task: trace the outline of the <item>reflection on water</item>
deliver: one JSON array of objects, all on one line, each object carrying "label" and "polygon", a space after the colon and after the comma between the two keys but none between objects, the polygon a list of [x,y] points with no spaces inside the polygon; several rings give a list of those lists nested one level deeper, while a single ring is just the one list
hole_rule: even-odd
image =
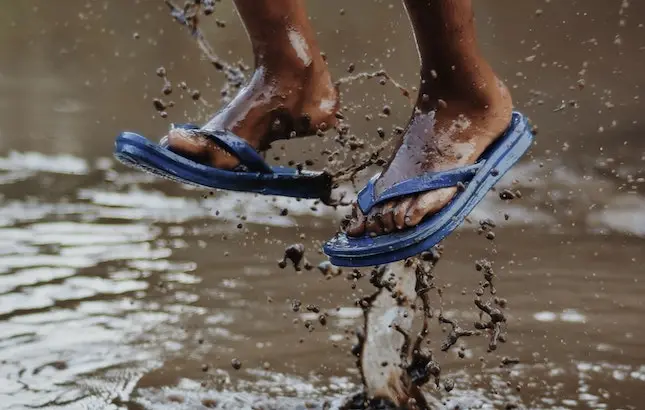
[{"label": "reflection on water", "polygon": [[[113,136],[124,127],[161,135],[167,123],[154,118],[150,101],[161,87],[153,72],[163,64],[174,79],[191,79],[215,105],[221,79],[201,62],[189,35],[171,22],[159,1],[69,1],[66,8],[47,0],[12,1],[0,17],[0,311],[0,408],[104,409],[178,408],[294,408],[336,403],[359,388],[360,379],[349,351],[362,316],[354,301],[374,291],[365,278],[354,286],[344,275],[328,280],[315,271],[281,270],[276,263],[286,245],[302,241],[313,264],[321,262],[320,242],[331,235],[347,209],[332,209],[307,201],[218,192],[211,195],[124,169],[109,159]],[[491,254],[500,276],[499,293],[509,301],[509,341],[493,354],[486,353],[486,338],[465,339],[451,352],[437,355],[445,376],[455,380],[452,392],[429,390],[437,408],[501,408],[515,404],[527,408],[638,408],[644,383],[642,247],[645,230],[645,209],[640,91],[643,84],[643,2],[623,10],[617,2],[500,2],[480,4],[482,40],[495,65],[515,88],[516,103],[541,126],[534,154],[505,177],[501,185],[522,191],[522,198],[505,204],[493,193],[471,214],[471,221],[446,241],[446,253],[436,272],[445,297],[432,306],[467,324],[477,319],[471,296],[479,280],[472,261]],[[416,61],[402,9],[379,1],[370,2],[372,21],[362,19],[361,4],[308,2],[334,72],[340,76],[351,60],[360,70],[383,66],[405,84],[414,84]],[[344,99],[356,105],[351,122],[356,135],[373,135],[376,127],[388,129],[405,121],[409,109],[396,91],[367,82],[345,90]],[[217,17],[230,22],[224,32],[209,32],[220,55],[248,59],[243,33],[228,3],[222,3]],[[210,108],[179,98],[170,119],[201,118]],[[497,222],[495,244],[474,232],[483,217]],[[378,112],[385,102],[393,106],[393,117],[361,121],[366,113]],[[318,150],[298,140],[288,155]],[[325,326],[305,306],[314,305],[328,314]],[[573,89],[585,64],[586,90]],[[500,366],[502,356],[520,358],[518,366]],[[430,336],[434,344],[442,341],[442,329],[436,325]],[[301,311],[293,312],[294,300],[302,302]],[[242,362],[239,371],[232,367],[233,358]],[[520,13],[531,23],[516,22]]]}]

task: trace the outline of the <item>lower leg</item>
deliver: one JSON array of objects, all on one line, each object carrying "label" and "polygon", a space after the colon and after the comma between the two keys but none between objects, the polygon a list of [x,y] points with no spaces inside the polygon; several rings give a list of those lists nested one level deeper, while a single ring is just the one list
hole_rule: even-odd
[{"label": "lower leg", "polygon": [[[471,0],[404,0],[413,28],[421,60],[421,82],[418,99],[411,119],[400,141],[397,151],[376,185],[377,191],[381,191],[400,181],[431,171],[439,171],[474,163],[488,145],[498,137],[509,124],[512,112],[512,102],[507,89],[497,78],[490,66],[481,55],[477,47]],[[437,212],[450,201],[456,192],[456,188],[445,188],[406,198],[392,201],[371,211],[367,218],[357,210],[346,232],[351,235],[360,235],[367,231],[374,234],[385,233],[417,225],[425,217]]]},{"label": "lower leg", "polygon": [[483,110],[495,105],[503,98],[501,86],[491,67],[480,53],[477,45],[472,0],[454,0],[450,1],[432,0],[404,0],[413,28],[421,60],[421,82],[418,107],[421,111],[426,112],[440,108],[439,100],[452,101],[465,107]]},{"label": "lower leg", "polygon": [[[234,0],[251,41],[255,62],[255,71],[250,81],[235,98],[214,116],[204,127],[208,129],[228,129],[242,138],[257,149],[265,149],[273,140],[314,133],[318,127],[333,125],[338,103],[338,95],[314,37],[302,0]],[[168,137],[168,143],[171,149],[217,167],[228,168],[236,165],[237,161],[203,138],[182,130],[172,130]]]}]

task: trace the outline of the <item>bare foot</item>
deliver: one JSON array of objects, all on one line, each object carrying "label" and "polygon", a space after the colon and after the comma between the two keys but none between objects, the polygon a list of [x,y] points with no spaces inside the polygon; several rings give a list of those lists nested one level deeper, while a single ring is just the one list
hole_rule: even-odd
[{"label": "bare foot", "polygon": [[[491,104],[473,106],[472,102],[463,100],[451,101],[439,101],[436,108],[432,110],[417,108],[400,140],[398,149],[375,186],[377,195],[394,184],[430,171],[441,171],[473,164],[489,145],[502,134],[509,124],[512,116],[512,103],[510,95],[504,85],[499,81],[499,94],[494,97]],[[365,217],[358,207],[354,206],[352,218],[346,229],[348,236],[359,236],[364,234],[379,235],[416,226],[425,218],[441,210],[453,197],[457,191],[456,187],[439,189],[408,197],[395,199],[373,209]],[[428,104],[418,103],[418,108]]]},{"label": "bare foot", "polygon": [[[242,138],[259,151],[268,149],[270,143],[276,140],[315,134],[319,130],[323,131],[336,124],[336,114],[339,104],[339,98],[337,90],[333,84],[325,63],[321,59],[321,64],[311,64],[302,68],[293,68],[277,72],[271,72],[263,67],[257,68],[249,83],[235,98],[215,115],[202,129],[217,130],[227,129]],[[172,130],[162,141],[162,145],[167,145],[172,151],[205,164],[224,169],[230,169],[238,165],[238,159],[223,150],[197,130],[186,130],[177,128]]]}]

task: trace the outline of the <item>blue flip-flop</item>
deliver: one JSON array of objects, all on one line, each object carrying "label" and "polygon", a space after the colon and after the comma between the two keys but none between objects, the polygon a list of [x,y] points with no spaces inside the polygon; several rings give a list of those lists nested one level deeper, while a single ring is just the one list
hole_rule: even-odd
[{"label": "blue flip-flop", "polygon": [[191,130],[199,130],[199,134],[209,139],[238,159],[240,163],[236,168],[229,170],[220,169],[197,162],[171,151],[167,146],[155,143],[138,134],[130,132],[122,132],[116,140],[114,155],[118,160],[128,166],[165,178],[178,182],[208,189],[218,189],[301,198],[306,198],[327,200],[330,195],[332,184],[331,176],[325,172],[317,172],[279,166],[269,166],[257,151],[244,140],[227,130],[205,130],[191,124],[180,124],[173,127]]},{"label": "blue flip-flop", "polygon": [[353,238],[341,232],[324,245],[324,252],[335,266],[356,267],[380,265],[411,257],[430,249],[457,228],[493,186],[522,156],[531,146],[533,138],[527,118],[514,111],[509,127],[480,157],[475,164],[440,172],[430,172],[414,178],[397,183],[376,196],[375,185],[379,175],[374,176],[358,194],[357,204],[365,216],[375,206],[392,199],[448,187],[454,187],[462,183],[465,188],[456,194],[449,204],[437,213],[425,219],[417,226],[392,233],[373,237],[368,235]]}]

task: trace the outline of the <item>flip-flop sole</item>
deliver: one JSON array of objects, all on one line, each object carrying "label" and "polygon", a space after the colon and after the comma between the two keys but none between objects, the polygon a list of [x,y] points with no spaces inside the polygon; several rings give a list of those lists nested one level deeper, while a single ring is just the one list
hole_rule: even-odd
[{"label": "flip-flop sole", "polygon": [[515,113],[509,129],[479,158],[487,160],[462,193],[458,192],[452,200],[439,212],[413,228],[391,234],[374,237],[364,236],[356,238],[349,237],[343,233],[338,234],[324,245],[324,251],[329,257],[331,263],[338,266],[357,267],[386,264],[414,256],[433,247],[456,229],[496,183],[500,180],[507,171],[513,167],[530,147],[534,139],[527,120],[519,113]]},{"label": "flip-flop sole", "polygon": [[331,178],[329,174],[322,172],[315,172],[284,167],[272,167],[273,173],[241,172],[219,169],[199,163],[175,153],[168,149],[150,141],[137,133],[124,132],[116,139],[114,154],[115,158],[125,165],[170,180],[206,189],[217,189],[301,198],[320,199],[328,198],[331,190]]}]

